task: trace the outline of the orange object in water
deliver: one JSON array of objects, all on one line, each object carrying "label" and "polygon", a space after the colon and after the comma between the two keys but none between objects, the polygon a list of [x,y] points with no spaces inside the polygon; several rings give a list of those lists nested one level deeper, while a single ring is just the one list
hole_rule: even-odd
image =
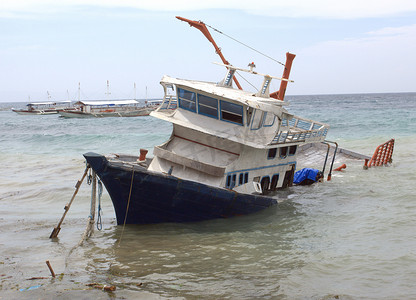
[{"label": "orange object in water", "polygon": [[368,167],[377,166],[387,165],[387,164],[392,162],[392,157],[394,146],[394,139],[392,139],[387,142],[378,146],[375,151],[371,159],[368,163]]},{"label": "orange object in water", "polygon": [[146,156],[148,152],[148,150],[144,149],[140,149],[140,152],[139,161],[144,161],[146,158]]},{"label": "orange object in water", "polygon": [[341,170],[346,168],[347,167],[346,164],[342,164],[341,166],[333,170],[336,171],[341,171]]}]

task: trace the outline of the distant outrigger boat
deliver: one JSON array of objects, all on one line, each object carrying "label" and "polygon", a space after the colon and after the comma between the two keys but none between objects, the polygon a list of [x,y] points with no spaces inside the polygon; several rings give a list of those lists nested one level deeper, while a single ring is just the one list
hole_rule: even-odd
[{"label": "distant outrigger boat", "polygon": [[69,110],[73,109],[70,105],[71,101],[67,101],[55,102],[48,101],[50,102],[40,102],[28,103],[26,109],[16,109],[12,108],[11,110],[16,113],[22,115],[42,115],[57,114],[59,109],[64,109]]},{"label": "distant outrigger boat", "polygon": [[59,114],[63,117],[70,118],[90,118],[97,117],[95,118],[108,117],[128,117],[145,116],[149,115],[151,111],[155,109],[153,106],[141,106],[139,102],[135,100],[117,100],[113,101],[107,100],[102,100],[100,101],[78,101],[73,105],[77,108],[74,110],[59,110]]},{"label": "distant outrigger boat", "polygon": [[[78,101],[74,103],[74,108],[66,109],[61,109],[57,112],[63,117],[70,118],[91,118],[114,117],[128,117],[147,116],[161,104],[163,100],[153,100],[147,101],[147,87],[146,90],[146,100],[144,105],[135,99],[121,100],[94,100],[88,101],[80,100],[81,89],[79,82],[78,93]],[[109,82],[107,79],[107,96],[111,94],[110,89]],[[136,84],[134,84],[134,90],[136,90]],[[173,99],[172,104],[177,100]],[[174,109],[173,104],[170,109]]]}]

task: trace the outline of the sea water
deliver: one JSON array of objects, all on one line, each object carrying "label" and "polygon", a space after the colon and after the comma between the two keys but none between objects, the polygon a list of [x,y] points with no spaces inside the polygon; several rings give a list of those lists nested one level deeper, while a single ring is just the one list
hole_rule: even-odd
[{"label": "sea water", "polygon": [[[88,220],[92,187],[84,181],[61,227],[58,239],[49,239],[52,229],[56,226],[75,190],[74,186],[84,172],[85,164],[82,154],[86,152],[138,154],[140,148],[148,149],[151,156],[153,146],[162,143],[170,136],[171,124],[149,117],[86,119],[63,119],[56,115],[40,116],[20,116],[9,110],[20,103],[1,103],[0,122],[0,299],[307,299],[416,299],[416,170],[416,93],[397,94],[379,94],[304,96],[288,96],[290,112],[300,116],[330,124],[328,140],[335,141],[342,147],[371,156],[378,145],[394,137],[395,143],[392,166],[364,169],[360,166],[349,166],[342,172],[333,172],[332,180],[317,185],[288,188],[277,195],[279,205],[254,215],[197,223],[117,226],[111,202],[105,189],[101,198],[102,216],[102,230],[98,230],[81,246],[77,246]],[[116,286],[115,292],[106,292],[87,285],[93,283]],[[57,276],[53,279],[46,264],[47,259]]]}]

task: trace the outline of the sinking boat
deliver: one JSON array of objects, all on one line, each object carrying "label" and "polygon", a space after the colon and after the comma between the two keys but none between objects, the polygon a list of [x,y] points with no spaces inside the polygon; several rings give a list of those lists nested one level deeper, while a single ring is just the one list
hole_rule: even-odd
[{"label": "sinking boat", "polygon": [[[221,83],[186,80],[164,76],[160,82],[166,92],[168,86],[174,88],[179,105],[175,111],[158,109],[150,115],[173,124],[172,134],[168,141],[154,148],[152,160],[141,157],[115,155],[107,156],[91,153],[84,154],[88,163],[104,184],[114,204],[118,223],[133,223],[188,222],[241,215],[252,213],[277,204],[277,200],[267,194],[292,185],[298,146],[309,143],[323,142],[329,129],[329,125],[290,114],[284,107],[288,103],[270,97],[269,88],[271,81],[277,77],[263,75],[264,79],[259,92],[255,93],[232,88],[232,82],[236,69],[253,74],[253,71],[227,65],[226,74]],[[279,92],[282,98],[288,80],[286,76]],[[287,61],[293,60],[294,55],[287,53]],[[170,96],[165,94],[164,100],[169,102]]]},{"label": "sinking boat", "polygon": [[[219,218],[226,218],[254,213],[278,204],[276,194],[282,189],[292,186],[294,174],[297,167],[297,156],[306,157],[321,145],[328,148],[324,166],[329,156],[329,143],[325,141],[329,128],[327,124],[291,114],[285,108],[288,104],[284,99],[294,54],[288,53],[282,78],[256,72],[252,63],[250,69],[236,68],[223,59],[226,74],[220,82],[208,82],[182,79],[164,76],[160,82],[165,92],[162,104],[149,115],[171,123],[173,128],[170,138],[162,144],[154,147],[152,158],[146,157],[147,150],[141,148],[140,156],[116,154],[104,155],[90,152],[84,154],[88,165],[104,184],[112,200],[118,224],[144,224],[174,222],[194,222]],[[263,77],[263,81],[257,93],[242,90],[235,76],[236,70]],[[331,171],[336,152],[362,159],[370,159],[350,151],[343,151],[336,145],[332,158]],[[281,80],[279,91],[273,93],[269,91],[272,80]],[[203,22],[195,22],[180,18],[196,26],[202,26]],[[169,109],[174,102],[176,110]],[[233,87],[234,80],[238,88]]]},{"label": "sinking boat", "polygon": [[[328,132],[329,125],[290,114],[284,107],[288,104],[284,99],[294,54],[287,53],[284,73],[282,78],[256,73],[251,65],[249,70],[232,66],[225,61],[226,74],[219,83],[180,79],[164,76],[161,81],[165,94],[162,105],[149,115],[174,124],[170,138],[164,144],[154,147],[152,159],[146,158],[144,149],[140,156],[114,155],[106,156],[94,153],[83,154],[88,164],[96,173],[104,184],[112,200],[115,210],[118,224],[140,224],[170,222],[191,222],[249,214],[277,204],[277,200],[270,195],[277,190],[291,186],[296,166],[296,159],[298,147],[305,144],[323,142]],[[264,77],[258,93],[242,90],[234,75],[236,70]],[[271,82],[276,79],[281,81],[279,92],[271,94],[269,90]],[[177,110],[167,109],[175,97],[177,101]],[[238,88],[233,88],[233,80],[237,83]]]}]

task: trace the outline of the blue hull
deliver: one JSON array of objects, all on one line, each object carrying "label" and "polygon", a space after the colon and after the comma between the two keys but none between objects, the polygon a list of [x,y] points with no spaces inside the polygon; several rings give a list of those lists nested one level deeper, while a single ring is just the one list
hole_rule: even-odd
[{"label": "blue hull", "polygon": [[[148,171],[144,168],[135,168],[133,173],[132,168],[111,165],[104,156],[93,153],[87,153],[83,155],[91,167],[97,174],[105,186],[112,200],[118,224],[123,224],[128,205],[126,224],[144,224],[174,222],[194,222],[219,218],[225,218],[253,213],[277,204],[277,199],[256,195],[241,194],[233,191],[214,187],[187,180],[182,180],[173,176]],[[129,195],[130,201],[128,206]]]}]

